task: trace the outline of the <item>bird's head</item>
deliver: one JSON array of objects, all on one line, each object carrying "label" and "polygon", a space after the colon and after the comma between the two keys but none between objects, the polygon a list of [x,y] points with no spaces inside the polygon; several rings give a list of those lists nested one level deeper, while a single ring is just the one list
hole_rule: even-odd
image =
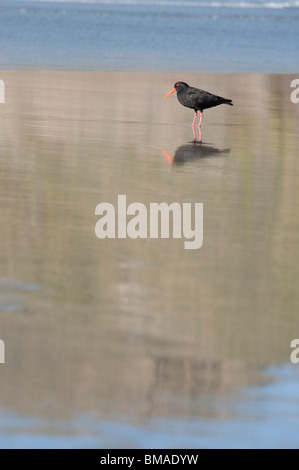
[{"label": "bird's head", "polygon": [[164,98],[168,97],[171,94],[177,91],[177,92],[187,88],[190,86],[187,83],[183,82],[179,81],[181,82],[176,82],[173,89],[168,93],[164,96]]}]

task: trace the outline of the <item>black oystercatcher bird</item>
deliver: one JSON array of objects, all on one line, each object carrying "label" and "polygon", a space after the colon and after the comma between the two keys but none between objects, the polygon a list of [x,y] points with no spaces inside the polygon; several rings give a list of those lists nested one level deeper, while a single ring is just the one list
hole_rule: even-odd
[{"label": "black oystercatcher bird", "polygon": [[184,106],[193,109],[195,113],[194,119],[192,124],[194,139],[197,138],[195,134],[194,129],[195,124],[198,113],[200,110],[200,118],[198,126],[200,132],[203,115],[203,110],[217,106],[221,104],[227,104],[233,106],[232,100],[221,97],[200,89],[194,87],[190,87],[187,83],[180,81],[175,83],[174,87],[169,93],[164,96],[164,98],[168,97],[171,93],[177,92],[177,97],[179,102]]}]

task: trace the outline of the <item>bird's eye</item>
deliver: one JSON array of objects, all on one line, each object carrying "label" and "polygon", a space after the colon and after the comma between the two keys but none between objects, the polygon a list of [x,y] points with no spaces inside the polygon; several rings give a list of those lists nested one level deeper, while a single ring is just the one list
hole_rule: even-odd
[{"label": "bird's eye", "polygon": [[178,85],[180,84],[176,84],[176,87],[180,86]]}]

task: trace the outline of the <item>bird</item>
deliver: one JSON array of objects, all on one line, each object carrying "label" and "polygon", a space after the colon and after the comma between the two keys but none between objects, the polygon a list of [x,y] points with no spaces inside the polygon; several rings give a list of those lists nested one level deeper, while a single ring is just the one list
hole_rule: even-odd
[{"label": "bird", "polygon": [[163,97],[165,98],[172,94],[172,93],[177,92],[177,98],[180,103],[184,106],[193,109],[195,113],[194,119],[192,124],[194,139],[196,139],[196,135],[194,129],[196,121],[198,114],[198,110],[200,113],[200,118],[198,126],[200,134],[200,141],[201,139],[201,127],[203,116],[203,110],[217,106],[221,104],[225,104],[233,106],[232,100],[221,97],[204,90],[189,86],[188,84],[182,81],[177,81],[172,90]]}]

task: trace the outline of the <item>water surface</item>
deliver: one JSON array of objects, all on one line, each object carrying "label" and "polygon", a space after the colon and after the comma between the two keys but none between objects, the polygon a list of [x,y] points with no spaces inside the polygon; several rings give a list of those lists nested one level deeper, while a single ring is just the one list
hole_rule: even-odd
[{"label": "water surface", "polygon": [[[286,438],[298,423],[298,365],[290,363],[290,341],[298,336],[298,225],[298,129],[299,107],[290,101],[290,81],[296,77],[284,75],[222,75],[61,72],[2,72],[6,87],[6,104],[1,106],[0,161],[1,237],[0,336],[5,342],[6,364],[0,364],[1,446],[6,447],[91,447],[191,447],[244,446],[291,447],[298,441]],[[98,239],[95,235],[95,206],[102,201],[116,204],[118,194],[126,194],[128,203],[141,202],[147,206],[152,202],[202,202],[204,206],[204,245],[198,250],[185,250],[182,239]],[[204,112],[202,145],[192,145],[192,111],[180,106],[174,95],[162,100],[178,78],[234,100],[234,107],[223,106]]]},{"label": "water surface", "polygon": [[299,2],[295,0],[285,1],[280,0],[245,2],[239,0],[227,1],[167,0],[125,1],[111,0],[63,2],[58,1],[30,1],[0,0],[1,27],[0,34],[1,50],[0,69],[100,70],[137,71],[174,71],[183,70],[197,72],[240,72],[291,73],[298,72]]}]

